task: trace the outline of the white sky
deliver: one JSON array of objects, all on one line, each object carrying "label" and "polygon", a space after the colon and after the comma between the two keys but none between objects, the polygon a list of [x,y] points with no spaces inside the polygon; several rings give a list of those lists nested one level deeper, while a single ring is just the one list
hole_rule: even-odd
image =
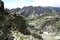
[{"label": "white sky", "polygon": [[[60,7],[60,0],[16,0],[16,3],[15,0],[11,0],[10,2],[9,0],[5,1],[3,0],[5,4],[5,7],[7,7],[7,8],[16,8],[16,7],[20,7],[21,8],[25,6],[31,6],[32,5],[32,6],[54,6],[54,7]],[[8,2],[7,2],[8,1]]]}]

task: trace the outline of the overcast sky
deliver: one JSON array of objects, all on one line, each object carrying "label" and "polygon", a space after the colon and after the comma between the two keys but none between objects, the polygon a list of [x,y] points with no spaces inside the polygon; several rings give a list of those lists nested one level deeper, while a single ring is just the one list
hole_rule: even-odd
[{"label": "overcast sky", "polygon": [[60,0],[3,0],[5,4],[5,8],[15,8],[20,7],[21,8],[25,6],[49,6],[60,7]]}]

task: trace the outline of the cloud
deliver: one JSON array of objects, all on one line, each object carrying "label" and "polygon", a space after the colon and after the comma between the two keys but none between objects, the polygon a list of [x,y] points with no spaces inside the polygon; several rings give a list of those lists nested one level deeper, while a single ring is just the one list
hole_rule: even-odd
[{"label": "cloud", "polygon": [[37,6],[55,6],[59,4],[60,4],[60,0],[32,0],[34,1],[34,5]]},{"label": "cloud", "polygon": [[17,0],[17,3],[9,4],[8,3],[4,6],[7,7],[13,8],[20,7],[21,8],[25,6],[32,6],[30,5],[35,6],[53,6],[60,7],[60,0]]},{"label": "cloud", "polygon": [[[34,0],[32,2],[28,2],[26,0],[18,0],[19,2],[21,2],[19,3],[22,8],[23,6],[29,6],[29,5],[32,5],[32,6],[60,6],[60,0]],[[21,3],[21,4],[20,3]]]}]

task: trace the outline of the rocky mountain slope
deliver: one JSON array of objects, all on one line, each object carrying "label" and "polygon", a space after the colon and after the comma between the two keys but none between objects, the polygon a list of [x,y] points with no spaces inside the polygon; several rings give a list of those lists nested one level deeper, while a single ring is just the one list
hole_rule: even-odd
[{"label": "rocky mountain slope", "polygon": [[[48,13],[45,14],[41,16],[38,16],[38,17],[37,16],[36,17],[32,14],[33,16],[30,15],[30,16],[27,18],[28,19],[29,28],[28,28],[31,31],[31,33],[38,34],[38,35],[41,35],[43,39],[43,40],[60,40],[60,13],[50,13],[49,15]],[[34,17],[33,16],[34,16]]]},{"label": "rocky mountain slope", "polygon": [[26,21],[23,17],[17,14],[11,14],[6,11],[1,12],[0,10],[1,15],[0,13],[0,40],[13,40],[14,38],[14,36],[12,36],[12,32],[17,31],[21,33],[22,34],[26,35],[27,33],[27,35],[31,33],[27,30],[26,22],[25,24]]},{"label": "rocky mountain slope", "polygon": [[40,15],[46,13],[51,13],[56,12],[60,12],[60,8],[58,7],[46,7],[38,6],[36,7],[30,6],[21,8],[11,9],[10,12],[16,12],[20,14],[23,10],[25,12],[20,15],[22,15],[26,17],[27,17],[32,14],[35,14]]},{"label": "rocky mountain slope", "polygon": [[[9,11],[7,12],[7,11],[3,11],[3,12],[0,11],[1,14],[0,14],[0,40],[60,40],[60,13],[59,13],[59,8],[54,8],[54,7],[32,7],[33,6],[25,7],[21,9],[20,8],[17,8],[17,9],[12,9],[12,11],[10,11],[10,12]],[[21,16],[22,14],[23,16]],[[13,10],[15,10],[13,11]],[[38,16],[38,15],[40,15]],[[24,16],[26,16],[24,17]],[[54,9],[54,10],[53,9]],[[57,10],[58,10],[58,11]],[[15,11],[15,12],[14,12]],[[9,13],[8,12],[9,12]],[[11,13],[10,13],[11,12]],[[26,18],[25,18],[26,17]]]},{"label": "rocky mountain slope", "polygon": [[28,28],[27,30],[28,25],[27,27],[27,20],[18,14],[12,13],[14,14],[9,13],[6,11],[1,12],[0,10],[1,15],[0,13],[0,40],[29,40],[27,39],[32,40],[37,40],[42,39],[42,37],[36,34],[32,34]]}]

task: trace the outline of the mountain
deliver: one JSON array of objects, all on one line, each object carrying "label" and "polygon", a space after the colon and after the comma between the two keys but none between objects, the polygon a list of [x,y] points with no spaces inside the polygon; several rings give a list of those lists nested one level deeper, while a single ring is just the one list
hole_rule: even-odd
[{"label": "mountain", "polygon": [[[19,14],[21,13],[21,14],[22,15],[26,17],[27,17],[32,14],[36,14],[39,15],[45,13],[51,13],[56,12],[60,12],[60,8],[58,7],[46,7],[38,6],[36,7],[30,6],[21,8],[11,9],[10,11],[11,13],[16,12],[20,13]],[[22,12],[23,11],[25,12],[23,13],[20,12]]]},{"label": "mountain", "polygon": [[[59,8],[55,8],[55,7],[32,7],[32,6],[29,6],[29,7],[23,7],[22,9],[21,8],[11,9],[11,10],[9,10],[7,9],[8,10],[0,11],[1,14],[0,14],[0,40],[60,40],[60,13],[59,13]],[[24,17],[20,16],[20,14],[28,18],[24,18]],[[38,15],[40,15],[39,17]],[[13,14],[10,14],[13,13]],[[12,12],[10,13],[10,12]],[[12,10],[12,11],[11,10]],[[18,13],[19,13],[19,14]],[[44,14],[44,15],[43,14]],[[12,39],[11,39],[12,38]]]},{"label": "mountain", "polygon": [[[21,16],[17,14],[11,14],[6,11],[4,12],[5,11],[1,12],[0,10],[1,15],[0,13],[0,40],[12,40],[10,39],[15,40],[60,40],[60,13],[47,13],[41,16],[36,16],[35,14],[31,15],[28,17],[26,18],[28,19],[26,19]],[[23,11],[22,13],[24,13]],[[58,37],[58,38],[57,39],[57,37]]]},{"label": "mountain", "polygon": [[16,12],[21,11],[21,8],[15,8],[14,10],[14,8],[10,10],[11,14],[12,12]]},{"label": "mountain", "polygon": [[[33,6],[23,7],[23,8],[16,8],[16,9],[12,9],[9,11],[14,14],[10,14],[6,16],[6,17],[4,16],[7,19],[5,23],[5,19],[2,19],[2,23],[1,24],[3,25],[3,22],[5,24],[4,28],[5,26],[8,27],[8,30],[10,26],[13,31],[12,32],[13,37],[15,37],[15,39],[17,39],[17,40],[25,40],[26,39],[26,40],[60,40],[60,8],[59,7],[41,7],[41,6],[38,6],[38,7],[33,7]],[[26,18],[24,18],[22,16],[25,16]],[[14,31],[14,30],[18,30],[18,31]],[[14,13],[16,13],[15,15]],[[21,17],[20,15],[22,15]],[[26,27],[24,25],[26,25]],[[23,20],[23,19],[25,19]],[[18,14],[19,13],[19,14]],[[3,17],[3,16],[2,17]],[[25,20],[25,21],[24,21]],[[7,25],[7,26],[6,25]],[[2,27],[2,26],[1,26]]]}]

